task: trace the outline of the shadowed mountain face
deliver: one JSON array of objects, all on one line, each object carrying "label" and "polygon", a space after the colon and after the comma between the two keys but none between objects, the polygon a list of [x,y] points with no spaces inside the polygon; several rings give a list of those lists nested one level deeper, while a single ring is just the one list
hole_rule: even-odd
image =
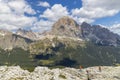
[{"label": "shadowed mountain face", "polygon": [[85,23],[82,23],[81,27],[82,31],[82,35],[85,40],[89,40],[96,44],[106,46],[119,46],[120,44],[120,36],[109,31],[109,30],[98,25],[93,25],[93,26],[89,24],[84,22]]}]

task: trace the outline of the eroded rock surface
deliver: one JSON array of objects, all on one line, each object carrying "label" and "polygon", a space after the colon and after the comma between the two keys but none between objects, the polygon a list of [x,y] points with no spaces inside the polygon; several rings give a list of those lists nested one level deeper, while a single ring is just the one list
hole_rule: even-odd
[{"label": "eroded rock surface", "polygon": [[[99,71],[99,67],[98,66],[96,67],[91,67],[83,69],[79,70],[81,69],[68,68],[60,69],[58,68],[54,69],[50,69],[46,67],[36,67],[34,71],[32,72],[30,72],[26,70],[21,69],[19,66],[13,66],[9,67],[5,66],[1,66],[0,69],[0,80],[88,80],[88,74],[90,79],[91,80],[120,80],[120,67],[113,67],[103,66],[101,67],[101,71]],[[86,71],[87,69],[88,73]]]}]

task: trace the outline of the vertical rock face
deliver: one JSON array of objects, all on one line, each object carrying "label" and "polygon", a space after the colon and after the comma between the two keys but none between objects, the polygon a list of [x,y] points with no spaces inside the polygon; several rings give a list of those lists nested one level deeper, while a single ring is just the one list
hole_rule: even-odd
[{"label": "vertical rock face", "polygon": [[79,25],[71,18],[64,16],[66,17],[63,17],[60,19],[54,24],[50,33],[53,35],[63,36],[72,37],[80,37],[81,35],[81,30]]}]

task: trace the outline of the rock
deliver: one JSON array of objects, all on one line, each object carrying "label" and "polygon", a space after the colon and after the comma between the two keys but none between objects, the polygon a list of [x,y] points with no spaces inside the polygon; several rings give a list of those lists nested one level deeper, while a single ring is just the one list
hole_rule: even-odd
[{"label": "rock", "polygon": [[29,75],[30,72],[26,71],[28,70],[22,70],[19,66],[13,67],[15,66],[9,67],[5,66],[1,66],[0,69],[0,80],[13,80],[17,79],[18,80],[22,80],[28,75]]},{"label": "rock", "polygon": [[16,32],[16,34],[26,38],[30,39],[34,41],[39,39],[40,35],[38,33],[34,32],[31,30],[25,30],[20,28],[20,30],[19,28]]},{"label": "rock", "polygon": [[80,27],[74,19],[73,21],[73,19],[66,16],[61,18],[54,24],[53,25],[52,29],[49,34],[54,35],[60,36],[73,37],[73,38],[77,37],[81,37],[81,31]]},{"label": "rock", "polygon": [[58,68],[54,69],[50,69],[46,67],[36,67],[34,71],[32,72],[30,72],[26,70],[21,69],[19,66],[13,66],[9,67],[5,66],[1,66],[0,69],[0,80],[89,80],[87,79],[88,77],[86,71],[87,69],[89,72],[89,78],[92,80],[120,80],[120,70],[119,72],[120,68],[120,67],[104,66],[101,67],[102,71],[100,73],[99,68],[98,66],[94,67],[91,67],[80,70],[81,69],[68,68],[60,69]]}]

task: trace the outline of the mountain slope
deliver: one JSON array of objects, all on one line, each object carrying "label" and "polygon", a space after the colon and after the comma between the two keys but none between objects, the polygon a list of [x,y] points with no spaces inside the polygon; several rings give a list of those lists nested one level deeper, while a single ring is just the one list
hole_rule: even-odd
[{"label": "mountain slope", "polygon": [[[33,41],[29,39],[18,35],[11,33],[13,32],[9,32],[2,30],[0,30],[0,33],[3,35],[0,35],[0,48],[5,49],[10,49],[10,50],[14,48],[19,47],[26,50],[27,48],[28,50],[28,45]],[[4,32],[4,33],[3,34],[3,32]]]},{"label": "mountain slope", "polygon": [[[118,35],[113,33],[106,29],[99,26],[91,26],[90,24],[84,23],[80,26],[72,19],[67,17],[62,17],[64,18],[59,19],[53,26],[52,30],[45,36],[38,41],[34,43],[31,44],[29,49],[30,49],[31,54],[35,56],[33,58],[38,60],[38,64],[48,66],[57,66],[55,65],[69,66],[76,67],[80,65],[88,66],[99,65],[112,65],[115,63],[120,63],[120,58],[119,60],[120,54],[119,41],[119,37]],[[79,33],[77,36],[76,33]]]},{"label": "mountain slope", "polygon": [[[53,40],[55,41],[50,41],[49,39],[45,39],[42,41],[40,41],[36,43],[31,45],[30,49],[31,53],[33,56],[33,58],[38,60],[38,64],[40,65],[49,66],[63,66],[74,67],[78,67],[79,65],[83,65],[84,67],[100,65],[113,65],[117,63],[120,63],[120,58],[119,60],[120,54],[120,48],[115,47],[111,46],[101,46],[95,45],[92,43],[89,42],[85,43],[87,42],[83,42],[79,41],[81,42],[70,40],[71,39],[66,39],[62,41],[59,39],[54,40],[56,39]],[[64,42],[66,41],[67,43]]]},{"label": "mountain slope", "polygon": [[108,46],[119,46],[120,44],[120,36],[112,32],[106,28],[104,28],[98,25],[91,25],[85,22],[84,22],[80,25],[77,24],[76,21],[71,18],[65,16],[65,17],[60,18],[55,24],[53,24],[52,30],[47,34],[52,35],[61,36],[70,37],[76,38],[76,37],[84,40],[91,41],[95,44],[99,45]]},{"label": "mountain slope", "polygon": [[18,29],[16,33],[14,34],[16,34],[29,39],[34,40],[34,41],[39,39],[39,34],[36,33],[30,30],[28,30]]},{"label": "mountain slope", "polygon": [[106,46],[119,46],[120,44],[120,36],[114,33],[113,33],[107,29],[102,27],[98,25],[93,25],[93,26],[89,24],[84,22],[84,23],[81,24],[82,35],[85,40],[89,40],[96,44]]},{"label": "mountain slope", "polygon": [[[24,49],[28,50],[28,54],[31,59],[30,59],[36,66],[40,66],[39,65],[52,67],[59,66],[77,67],[80,65],[82,65],[86,67],[90,66],[103,65],[113,65],[117,63],[120,63],[120,46],[119,48],[120,40],[120,36],[119,36],[100,26],[91,26],[90,24],[84,23],[83,24],[79,26],[74,20],[68,17],[64,17],[60,19],[53,25],[53,26],[52,30],[42,34],[45,36],[40,37],[39,40],[36,40],[32,41],[33,36],[31,36],[32,33],[30,32],[30,37],[29,35],[29,31],[27,32],[23,30],[20,30],[19,33],[23,35],[12,34],[14,33],[4,34],[8,32],[1,31],[0,42],[0,47],[4,49],[12,49],[12,47],[14,51],[16,51],[16,47],[19,47],[23,49],[20,50],[24,52],[23,48]],[[9,54],[9,50],[8,52],[4,51]]]}]

